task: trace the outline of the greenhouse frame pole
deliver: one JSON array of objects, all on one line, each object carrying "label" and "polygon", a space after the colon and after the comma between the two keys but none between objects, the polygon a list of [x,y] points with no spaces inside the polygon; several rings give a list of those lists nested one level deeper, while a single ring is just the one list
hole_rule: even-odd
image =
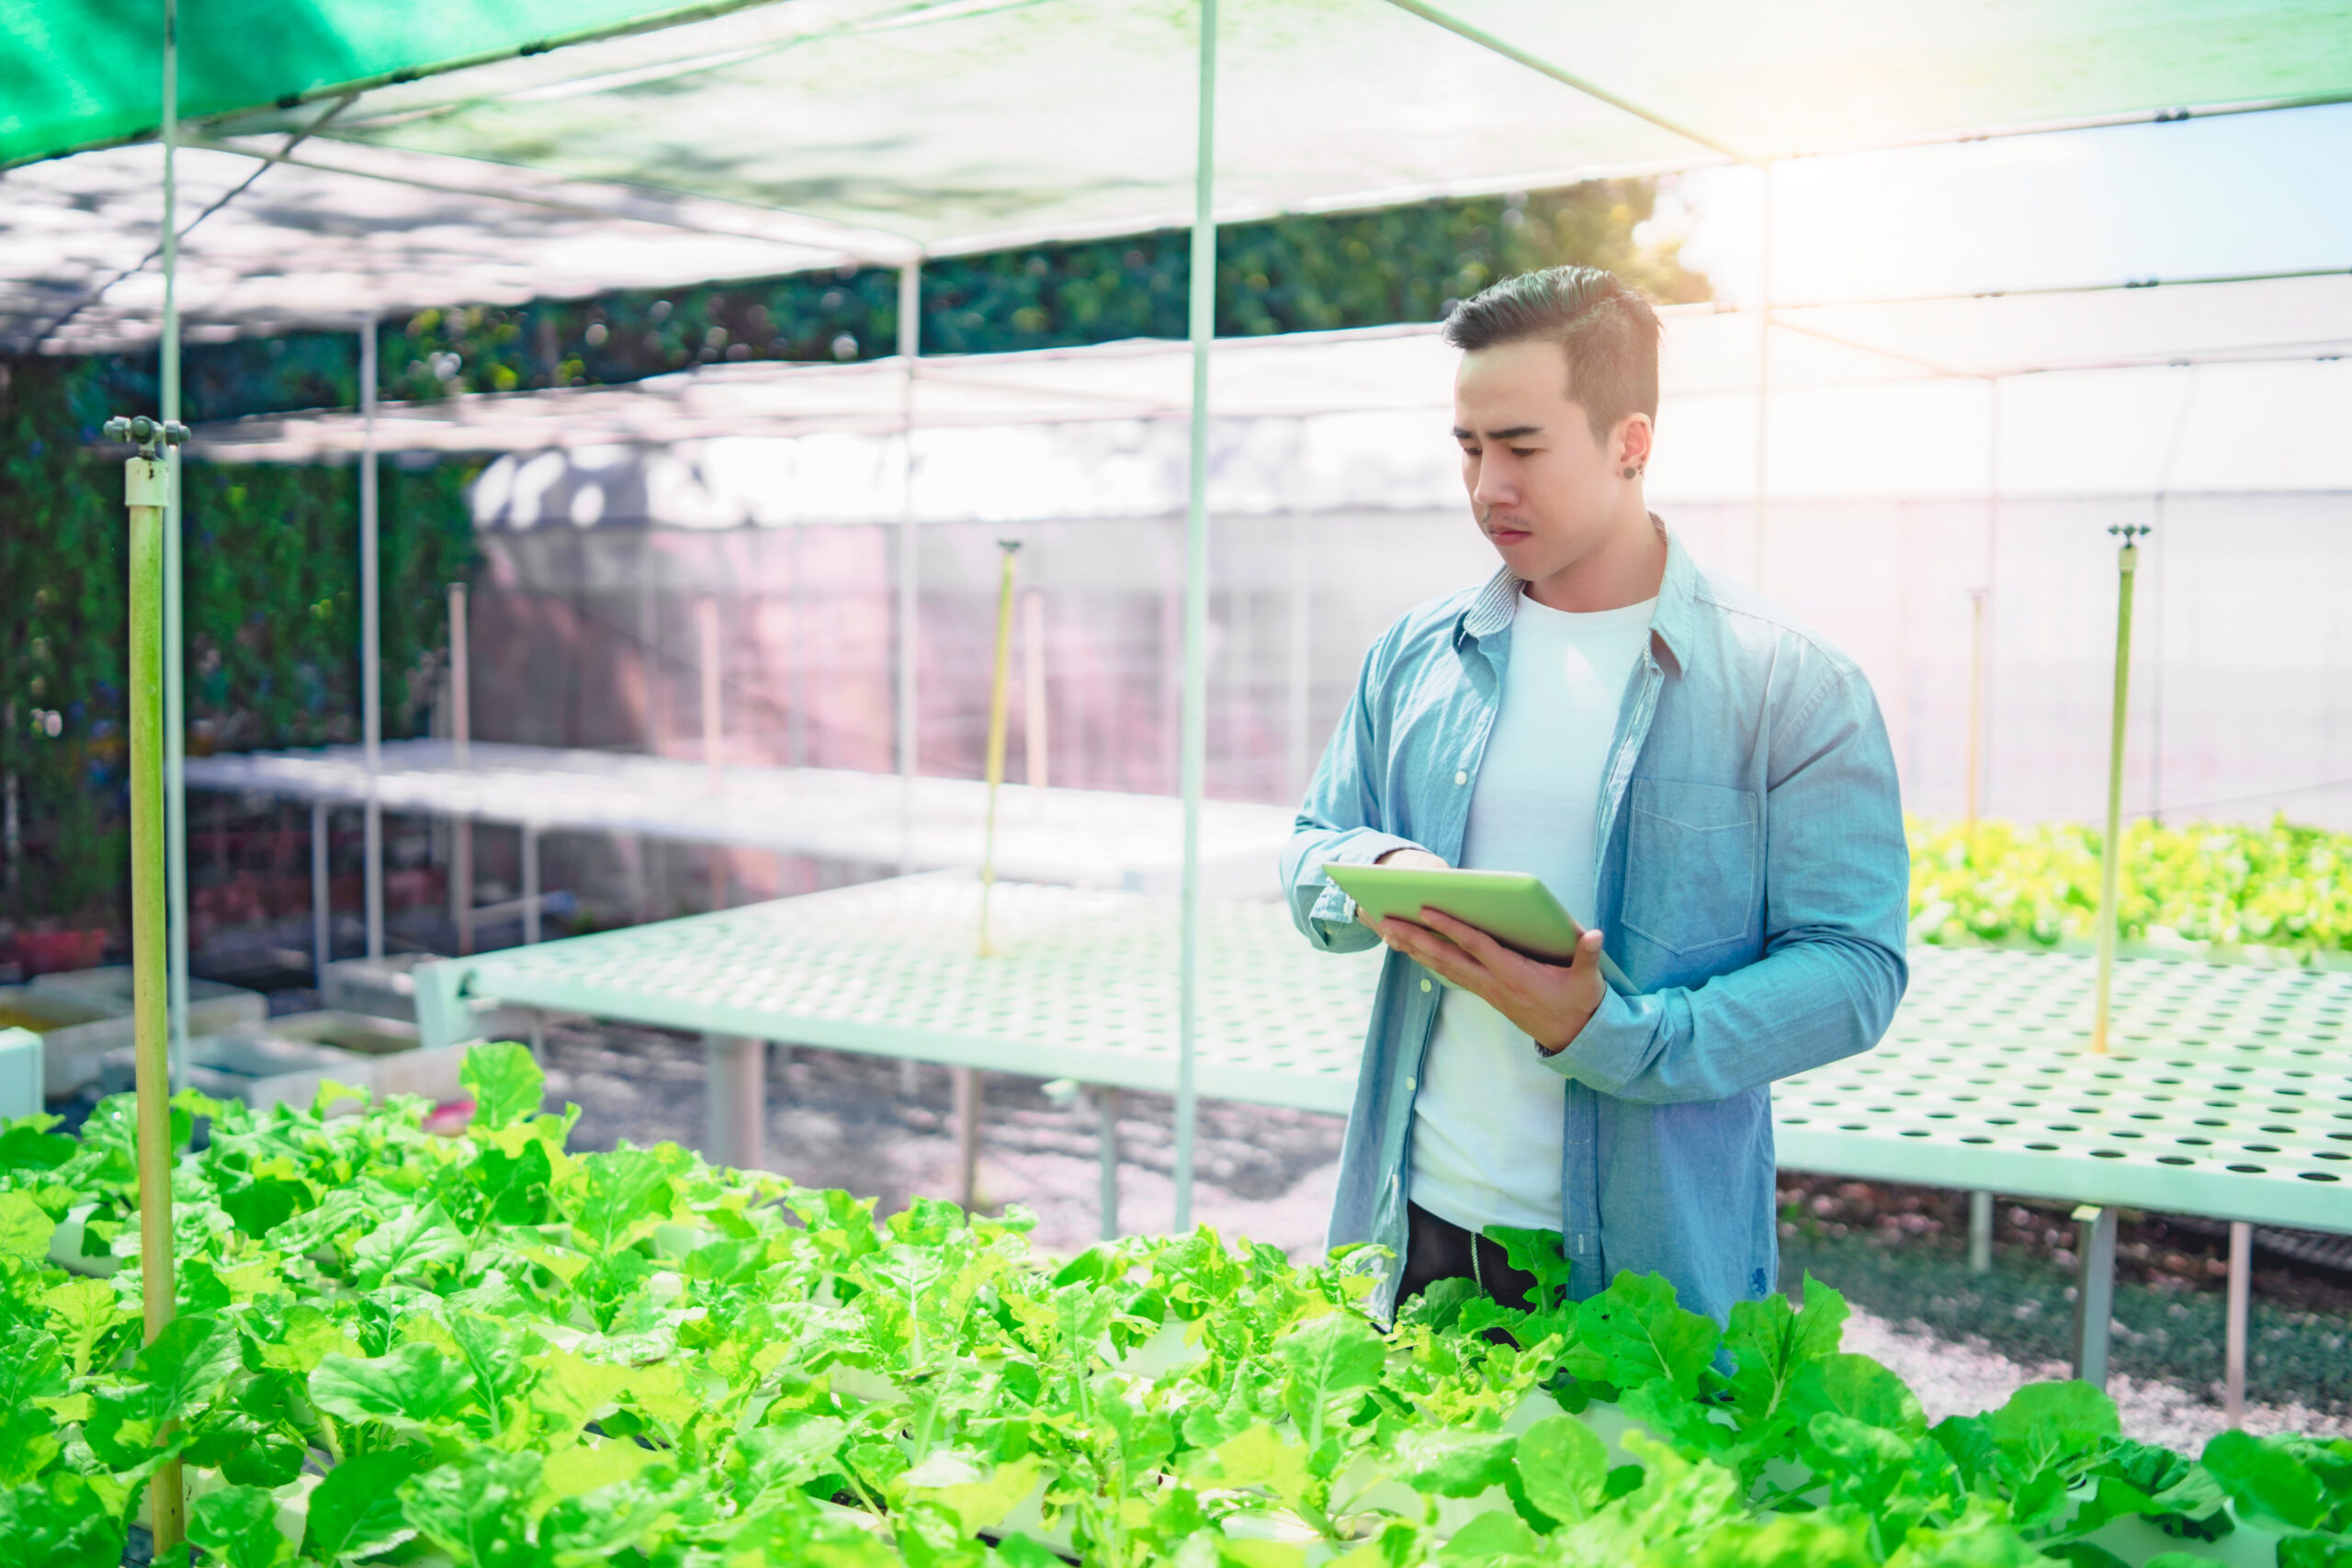
[{"label": "greenhouse frame pole", "polygon": [[2120,863],[2120,804],[2127,724],[2132,604],[2138,558],[2137,539],[2151,532],[2145,525],[2118,525],[2108,530],[2121,540],[2118,557],[2119,589],[2109,776],[2101,863],[2101,890],[2098,912],[2095,1013],[2090,1050],[2095,1055],[2108,1055],[2118,918],[2116,904]]},{"label": "greenhouse frame pole", "polygon": [[360,323],[359,391],[362,423],[359,483],[362,720],[368,796],[365,806],[365,913],[368,958],[379,960],[384,954],[384,877],[381,806],[379,795],[381,731],[380,691],[379,513],[376,435],[378,361],[377,320],[371,315]]},{"label": "greenhouse frame pole", "polygon": [[912,489],[915,371],[921,345],[921,255],[920,252],[900,269],[896,346],[902,364],[900,437],[900,513],[898,526],[896,749],[899,784],[900,837],[899,873],[906,875],[913,871],[913,795],[918,758],[918,558]]},{"label": "greenhouse frame pole", "polygon": [[1758,165],[1762,183],[1759,221],[1758,285],[1758,345],[1753,491],[1752,582],[1758,592],[1764,592],[1767,575],[1770,419],[1771,254],[1774,164],[1768,161]]},{"label": "greenhouse frame pole", "polygon": [[[153,1343],[175,1317],[175,1292],[170,1179],[175,1154],[171,1134],[166,967],[163,738],[163,538],[170,492],[169,464],[156,453],[185,436],[185,428],[143,418],[110,420],[106,434],[133,442],[138,449],[126,467],[125,497],[128,514],[128,697],[136,1148],[139,1193],[140,1270],[144,1340]],[[186,1519],[180,1465],[173,1460],[156,1472],[150,1491],[153,1535],[159,1551],[183,1539]]]},{"label": "greenhouse frame pole", "polygon": [[[184,774],[185,712],[182,532],[182,459],[176,445],[164,447],[167,495],[163,523],[162,571],[164,832],[166,912],[165,926],[171,1080],[176,1089],[185,1074],[188,977],[187,847],[187,803]],[[177,249],[175,158],[178,141],[177,107],[176,0],[165,0],[162,87],[163,199],[161,252],[164,298],[159,362],[159,416],[167,428],[180,418],[181,369],[180,328],[175,289]]]},{"label": "greenhouse frame pole", "polygon": [[1217,0],[1201,0],[1199,52],[1195,209],[1190,256],[1191,425],[1183,629],[1183,680],[1180,751],[1183,819],[1180,953],[1180,1036],[1174,1130],[1174,1231],[1191,1229],[1196,1100],[1195,1061],[1199,1023],[1200,880],[1200,818],[1205,764],[1206,649],[1208,594],[1209,359],[1215,331],[1216,229],[1214,216],[1215,98],[1216,73]]}]

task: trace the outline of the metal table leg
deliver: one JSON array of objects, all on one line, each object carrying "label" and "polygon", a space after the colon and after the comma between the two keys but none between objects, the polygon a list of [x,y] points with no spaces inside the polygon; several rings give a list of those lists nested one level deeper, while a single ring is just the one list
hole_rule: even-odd
[{"label": "metal table leg", "polygon": [[704,1037],[706,1055],[706,1156],[715,1164],[741,1168],[759,1168],[763,1163],[763,1140],[766,1083],[766,1041],[707,1032]]},{"label": "metal table leg", "polygon": [[971,1067],[954,1068],[959,1202],[968,1211],[978,1207],[977,1174],[978,1170],[980,1119],[982,1111],[982,1090],[978,1070]]},{"label": "metal table leg", "polygon": [[1977,1190],[1970,1194],[1969,1265],[1972,1273],[1983,1274],[1990,1271],[1992,1241],[1994,1226],[1994,1196],[1990,1191]]},{"label": "metal table leg", "polygon": [[2244,1423],[2246,1360],[2250,1309],[2251,1224],[2245,1222],[2231,1222],[2225,1327],[2225,1415],[2230,1428],[2240,1428]]},{"label": "metal table leg", "polygon": [[2076,1378],[2103,1389],[2108,1382],[2112,1308],[2117,1214],[2112,1207],[2083,1204],[2073,1213],[2077,1230],[2078,1280],[2075,1303],[2074,1371]]},{"label": "metal table leg", "polygon": [[1101,1234],[1104,1240],[1115,1240],[1119,1235],[1119,1150],[1117,1121],[1121,1091],[1114,1086],[1102,1086],[1097,1089],[1098,1144]]}]

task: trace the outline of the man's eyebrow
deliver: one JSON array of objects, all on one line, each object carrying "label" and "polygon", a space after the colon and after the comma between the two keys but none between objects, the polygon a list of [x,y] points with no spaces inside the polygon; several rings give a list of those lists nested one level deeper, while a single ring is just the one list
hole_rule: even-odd
[{"label": "man's eyebrow", "polygon": [[[1485,433],[1484,439],[1506,442],[1543,434],[1543,426],[1531,424],[1507,427]],[[1457,440],[1473,439],[1478,433],[1461,427],[1455,427],[1453,434]]]}]

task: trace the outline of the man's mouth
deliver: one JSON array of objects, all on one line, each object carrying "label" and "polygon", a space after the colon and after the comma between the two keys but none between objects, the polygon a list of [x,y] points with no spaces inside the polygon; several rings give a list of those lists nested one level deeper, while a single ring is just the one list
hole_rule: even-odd
[{"label": "man's mouth", "polygon": [[1532,531],[1512,522],[1491,517],[1482,521],[1482,527],[1492,541],[1499,545],[1515,544],[1530,536]]}]

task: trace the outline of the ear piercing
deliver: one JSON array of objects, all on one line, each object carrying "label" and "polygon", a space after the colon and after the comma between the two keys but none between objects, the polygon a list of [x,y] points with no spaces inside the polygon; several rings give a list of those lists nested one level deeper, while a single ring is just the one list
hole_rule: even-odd
[{"label": "ear piercing", "polygon": [[1623,467],[1623,477],[1628,479],[1634,479],[1642,475],[1645,468],[1645,464],[1638,465],[1629,465]]}]

